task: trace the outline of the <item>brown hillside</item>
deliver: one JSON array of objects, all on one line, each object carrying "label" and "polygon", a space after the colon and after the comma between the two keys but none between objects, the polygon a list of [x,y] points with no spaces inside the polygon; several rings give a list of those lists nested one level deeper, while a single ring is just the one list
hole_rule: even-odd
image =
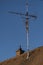
[{"label": "brown hillside", "polygon": [[43,65],[43,46],[41,47],[34,49],[36,50],[30,51],[30,55],[29,59],[26,59],[26,53],[23,54],[17,57],[13,58],[12,58],[1,63],[0,64],[1,65]]}]

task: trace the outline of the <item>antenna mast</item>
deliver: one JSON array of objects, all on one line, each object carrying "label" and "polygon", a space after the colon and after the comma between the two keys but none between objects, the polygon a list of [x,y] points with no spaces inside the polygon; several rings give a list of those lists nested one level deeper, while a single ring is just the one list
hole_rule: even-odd
[{"label": "antenna mast", "polygon": [[28,37],[29,33],[29,29],[28,20],[29,19],[28,16],[28,0],[26,0],[26,23],[25,21],[26,26],[26,30],[27,42],[26,41],[27,45],[27,55],[26,59],[30,58],[29,57],[29,35]]},{"label": "antenna mast", "polygon": [[25,13],[20,13],[16,12],[8,11],[8,13],[14,14],[22,16],[25,16],[26,18],[26,23],[25,21],[26,27],[26,34],[27,38],[26,36],[27,42],[26,41],[27,47],[27,55],[26,59],[30,58],[29,57],[29,21],[27,21],[31,18],[37,18],[37,16],[29,14],[28,13],[28,0],[26,0],[26,13],[24,14]]}]

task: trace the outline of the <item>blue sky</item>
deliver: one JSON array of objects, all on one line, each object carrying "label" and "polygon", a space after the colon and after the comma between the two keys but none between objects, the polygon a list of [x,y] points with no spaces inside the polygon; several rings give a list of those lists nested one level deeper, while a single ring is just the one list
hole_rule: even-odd
[{"label": "blue sky", "polygon": [[[20,43],[22,47],[26,52],[26,36],[25,23],[25,19],[20,16],[8,13],[8,11],[13,11],[26,13],[26,5],[25,7],[26,0],[0,0],[0,62],[13,57],[16,55],[16,51],[19,47]],[[43,46],[43,0],[28,0],[29,4],[29,11],[28,9],[29,14],[33,14],[37,16],[37,19],[36,20],[34,19],[29,20],[29,30],[30,28],[29,35],[29,44],[30,42],[29,47],[30,50],[36,48],[40,46]]]}]

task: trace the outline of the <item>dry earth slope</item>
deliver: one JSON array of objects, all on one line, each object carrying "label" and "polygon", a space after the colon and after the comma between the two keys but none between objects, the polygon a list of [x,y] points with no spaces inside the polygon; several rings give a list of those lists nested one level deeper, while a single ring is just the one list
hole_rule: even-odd
[{"label": "dry earth slope", "polygon": [[26,59],[26,52],[21,55],[17,57],[12,58],[8,60],[6,60],[2,62],[0,62],[0,65],[43,65],[43,46],[40,47],[35,49],[31,51],[30,50],[30,55],[29,59]]}]

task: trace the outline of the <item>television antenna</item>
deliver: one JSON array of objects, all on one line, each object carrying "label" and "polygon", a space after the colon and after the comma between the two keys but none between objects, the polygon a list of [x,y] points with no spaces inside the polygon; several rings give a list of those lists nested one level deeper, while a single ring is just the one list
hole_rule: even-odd
[{"label": "television antenna", "polygon": [[30,56],[29,51],[29,19],[32,18],[37,18],[37,16],[29,14],[28,13],[28,0],[26,0],[26,13],[24,14],[25,13],[21,13],[10,11],[7,12],[13,14],[14,14],[22,16],[25,16],[26,18],[26,23],[25,21],[26,28],[26,32],[27,40],[26,45],[27,43],[27,55],[26,59],[29,59],[29,54]]}]

